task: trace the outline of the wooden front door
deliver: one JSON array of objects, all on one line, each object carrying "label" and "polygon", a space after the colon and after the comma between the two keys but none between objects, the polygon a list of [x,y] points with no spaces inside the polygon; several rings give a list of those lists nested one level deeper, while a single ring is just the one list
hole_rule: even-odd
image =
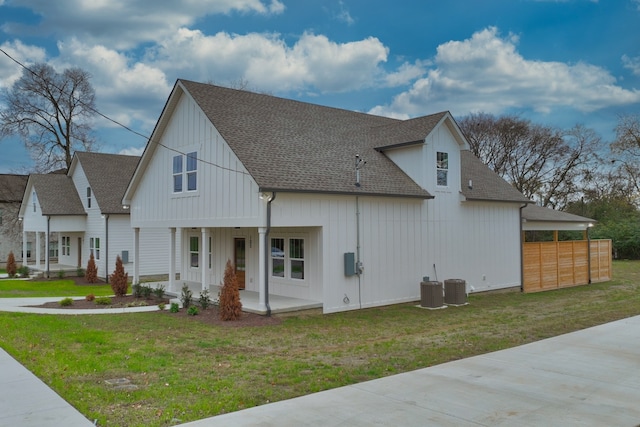
[{"label": "wooden front door", "polygon": [[78,242],[78,263],[77,267],[80,268],[82,268],[82,238],[80,237],[79,236],[77,240]]},{"label": "wooden front door", "polygon": [[245,280],[246,262],[245,253],[246,255],[245,246],[245,238],[234,238],[234,259],[235,271],[239,290],[245,289]]}]

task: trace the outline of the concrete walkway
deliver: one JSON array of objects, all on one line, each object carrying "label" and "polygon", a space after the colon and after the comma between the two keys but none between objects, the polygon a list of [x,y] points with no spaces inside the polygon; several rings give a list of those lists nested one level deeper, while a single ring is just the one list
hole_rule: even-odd
[{"label": "concrete walkway", "polygon": [[[193,427],[238,426],[309,426],[327,427],[362,426],[530,426],[551,425],[574,426],[640,426],[640,316],[638,316],[526,345],[336,389],[184,424]],[[33,426],[88,426],[94,425],[4,351],[0,349],[0,425]]]}]

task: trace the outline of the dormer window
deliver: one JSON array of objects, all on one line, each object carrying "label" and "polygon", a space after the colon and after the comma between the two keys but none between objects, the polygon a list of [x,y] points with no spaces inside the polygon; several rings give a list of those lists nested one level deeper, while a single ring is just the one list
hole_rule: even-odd
[{"label": "dormer window", "polygon": [[448,186],[448,153],[444,152],[437,152],[436,172],[437,174],[437,186]]},{"label": "dormer window", "polygon": [[90,208],[91,208],[91,201],[92,197],[91,188],[89,187],[88,186],[86,190],[87,196],[87,207]]}]

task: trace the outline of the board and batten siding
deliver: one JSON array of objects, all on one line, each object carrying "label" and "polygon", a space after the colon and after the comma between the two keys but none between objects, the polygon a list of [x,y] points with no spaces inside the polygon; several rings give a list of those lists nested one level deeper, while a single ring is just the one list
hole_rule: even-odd
[{"label": "board and batten siding", "polygon": [[[131,201],[132,227],[193,227],[260,226],[264,225],[263,205],[258,196],[258,186],[209,120],[189,95],[183,94],[178,102],[161,135],[156,135],[160,143],[155,149]],[[192,192],[173,193],[172,162],[177,152],[184,153],[197,152],[198,159],[197,170],[197,190]]]}]

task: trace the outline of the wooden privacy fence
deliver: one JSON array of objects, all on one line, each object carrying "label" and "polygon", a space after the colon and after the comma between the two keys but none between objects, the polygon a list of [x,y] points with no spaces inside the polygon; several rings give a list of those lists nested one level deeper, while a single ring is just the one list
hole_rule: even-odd
[{"label": "wooden privacy fence", "polygon": [[612,276],[611,245],[611,240],[582,240],[581,241],[523,242],[523,253],[524,279],[523,288],[524,292],[535,292],[587,284],[590,278],[592,283],[610,280]]}]

